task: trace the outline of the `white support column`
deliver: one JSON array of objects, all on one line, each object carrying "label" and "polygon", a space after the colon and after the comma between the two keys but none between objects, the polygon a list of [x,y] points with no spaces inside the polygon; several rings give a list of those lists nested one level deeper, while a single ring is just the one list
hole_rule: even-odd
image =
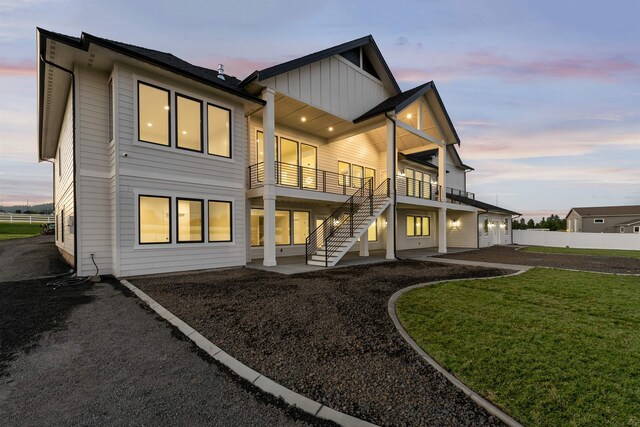
[{"label": "white support column", "polygon": [[262,97],[266,102],[263,112],[263,138],[264,160],[264,186],[263,191],[264,233],[264,245],[263,266],[276,266],[275,219],[276,190],[275,167],[275,151],[273,142],[275,131],[275,91],[271,88],[266,87],[262,93]]},{"label": "white support column", "polygon": [[[395,199],[397,168],[396,132],[394,121],[389,118],[386,119],[387,135],[386,147],[387,149],[387,176],[389,179],[389,191],[391,202],[387,209],[386,251],[386,259],[395,259],[395,242],[396,220],[396,212]],[[390,116],[395,120],[396,116]]]},{"label": "white support column", "polygon": [[366,232],[361,236],[360,241],[360,245],[359,256],[365,257],[369,257],[368,238],[368,233]]},{"label": "white support column", "polygon": [[[438,180],[440,200],[443,205],[446,201],[446,193],[447,189],[446,184],[446,167],[447,163],[446,160],[447,152],[445,143],[444,142],[438,148]],[[447,238],[446,227],[447,223],[446,214],[446,207],[439,208],[438,223],[438,253],[447,253]]]}]

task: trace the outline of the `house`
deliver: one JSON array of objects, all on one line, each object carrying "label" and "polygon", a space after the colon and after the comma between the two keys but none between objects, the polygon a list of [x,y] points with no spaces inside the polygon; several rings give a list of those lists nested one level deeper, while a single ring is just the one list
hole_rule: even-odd
[{"label": "house", "polygon": [[567,224],[567,231],[572,232],[613,233],[640,233],[640,205],[632,205],[628,206],[581,207],[572,208],[566,216]]},{"label": "house", "polygon": [[461,143],[433,81],[402,92],[371,35],[252,73],[242,81],[225,73],[222,65],[216,70],[193,65],[170,54],[85,34],[78,38],[38,29],[38,140],[40,160],[53,159],[57,247],[81,276],[94,272],[94,261],[103,273],[123,276],[235,266],[259,260],[266,266],[276,265],[280,256],[304,256],[304,263],[333,266],[350,250],[367,257],[370,250],[382,250],[390,260],[402,249],[435,248],[444,254],[448,247],[471,248],[497,243],[510,243],[511,212],[480,203],[466,188],[466,173],[473,169],[463,164],[454,146]]}]

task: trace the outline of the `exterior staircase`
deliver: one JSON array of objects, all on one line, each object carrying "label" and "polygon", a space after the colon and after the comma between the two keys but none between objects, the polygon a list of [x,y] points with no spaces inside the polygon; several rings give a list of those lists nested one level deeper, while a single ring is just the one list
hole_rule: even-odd
[{"label": "exterior staircase", "polygon": [[306,264],[329,267],[335,265],[367,231],[369,227],[382,213],[390,205],[389,179],[382,182],[377,188],[373,189],[373,179],[368,179],[349,199],[335,211],[317,228],[310,234],[306,241]]}]

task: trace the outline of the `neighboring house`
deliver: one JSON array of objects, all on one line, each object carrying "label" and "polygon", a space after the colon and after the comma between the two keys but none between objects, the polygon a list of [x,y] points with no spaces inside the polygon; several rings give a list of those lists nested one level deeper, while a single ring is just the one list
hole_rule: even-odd
[{"label": "neighboring house", "polygon": [[574,232],[613,233],[640,233],[640,205],[632,205],[628,206],[583,207],[572,208],[566,216],[567,224],[567,231]]},{"label": "neighboring house", "polygon": [[[474,248],[496,243],[510,243],[510,212],[478,202],[466,189],[466,172],[473,169],[463,164],[455,148],[459,139],[433,81],[402,92],[371,35],[256,72],[241,81],[227,74],[188,63],[170,54],[83,34],[79,39],[38,29],[38,67],[39,159],[55,159],[56,245],[81,275],[93,273],[93,258],[103,273],[123,276],[244,265],[257,258],[270,267],[282,256],[304,255],[308,264],[335,265],[348,250],[367,256],[370,249],[382,249],[391,260],[400,249],[435,248],[444,253],[448,247]],[[488,238],[491,227],[504,230],[496,238]]]}]

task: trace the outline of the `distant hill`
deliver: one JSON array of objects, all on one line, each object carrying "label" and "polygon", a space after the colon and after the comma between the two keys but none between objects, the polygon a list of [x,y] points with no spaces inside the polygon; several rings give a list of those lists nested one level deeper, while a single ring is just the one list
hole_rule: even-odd
[{"label": "distant hill", "polygon": [[52,213],[53,209],[53,203],[44,203],[46,204],[33,205],[29,206],[25,205],[3,206],[0,205],[0,211],[4,211],[14,213],[19,210],[22,212],[28,211],[38,213]]}]

